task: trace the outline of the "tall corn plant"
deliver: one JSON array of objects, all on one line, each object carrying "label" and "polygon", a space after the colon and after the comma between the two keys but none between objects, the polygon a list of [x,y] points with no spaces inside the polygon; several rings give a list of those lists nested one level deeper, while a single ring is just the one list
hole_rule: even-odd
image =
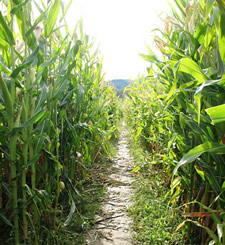
[{"label": "tall corn plant", "polygon": [[[218,217],[211,215],[217,228],[218,236],[217,240],[209,228],[210,221],[209,217],[205,217],[203,211],[208,206],[212,207],[220,212],[224,209],[224,199],[223,186],[225,173],[224,168],[224,143],[223,107],[224,99],[224,23],[224,3],[220,1],[195,1],[191,4],[187,1],[176,0],[175,6],[171,5],[173,16],[165,18],[165,30],[156,30],[155,43],[163,55],[163,59],[158,58],[149,48],[149,55],[141,55],[152,64],[149,70],[150,81],[146,81],[153,91],[150,96],[147,88],[145,94],[149,101],[139,99],[138,103],[140,108],[145,108],[145,114],[138,110],[139,123],[141,122],[141,130],[135,134],[140,136],[153,147],[155,140],[152,136],[156,130],[161,129],[157,134],[156,142],[163,146],[160,153],[154,150],[158,157],[157,162],[166,162],[172,177],[171,188],[174,200],[189,202],[199,201],[188,205],[185,217],[199,217],[199,221],[204,217],[201,225],[207,227],[207,231],[216,243],[220,244],[224,240],[223,223],[223,216]],[[208,241],[202,233],[202,244]],[[152,68],[157,68],[157,72],[152,72]],[[148,118],[156,119],[148,123]],[[133,100],[133,91],[131,88],[131,95]],[[153,110],[155,104],[157,109]],[[147,132],[143,129],[147,127]]]}]

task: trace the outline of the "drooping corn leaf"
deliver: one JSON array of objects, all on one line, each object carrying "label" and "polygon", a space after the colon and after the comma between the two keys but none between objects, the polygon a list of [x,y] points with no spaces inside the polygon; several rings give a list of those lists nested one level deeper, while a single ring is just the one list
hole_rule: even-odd
[{"label": "drooping corn leaf", "polygon": [[208,80],[207,78],[201,69],[196,62],[189,58],[183,58],[175,65],[175,69],[176,67],[178,72],[179,71],[184,72],[194,77],[198,82],[197,84],[201,84],[207,80]]},{"label": "drooping corn leaf", "polygon": [[180,161],[175,168],[173,172],[173,175],[176,174],[177,170],[182,166],[185,164],[193,162],[195,160],[204,153],[207,152],[214,154],[225,154],[225,145],[208,141],[202,144],[197,146],[193,149],[188,152]]},{"label": "drooping corn leaf", "polygon": [[219,240],[218,238],[212,230],[196,221],[190,220],[192,219],[188,219],[184,221],[177,227],[176,231],[182,227],[183,227],[186,222],[190,222],[201,228],[205,229],[209,235],[213,240],[214,243],[212,243],[210,244],[222,245],[222,244]]},{"label": "drooping corn leaf", "polygon": [[195,95],[198,95],[196,94],[201,93],[204,88],[210,86],[217,84],[220,82],[224,81],[224,79],[219,79],[217,80],[210,80],[206,81],[200,86],[198,86],[200,87],[196,89]]}]

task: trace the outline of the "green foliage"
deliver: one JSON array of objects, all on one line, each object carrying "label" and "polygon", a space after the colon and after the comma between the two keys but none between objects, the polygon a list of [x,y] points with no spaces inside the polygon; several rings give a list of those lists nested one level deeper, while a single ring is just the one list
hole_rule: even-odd
[{"label": "green foliage", "polygon": [[[224,210],[225,200],[224,191],[225,171],[224,166],[225,162],[224,155],[225,133],[223,111],[225,89],[224,84],[224,49],[225,45],[224,38],[224,1],[183,1],[175,0],[174,5],[171,5],[172,15],[164,20],[165,26],[164,30],[157,29],[155,35],[155,44],[164,57],[159,57],[149,48],[149,54],[141,56],[150,63],[148,78],[142,78],[142,82],[131,85],[127,90],[129,94],[127,98],[127,115],[129,123],[133,126],[134,139],[142,141],[146,148],[153,156],[151,160],[151,164],[160,164],[166,171],[171,180],[171,197],[170,202],[176,202],[182,205],[186,204],[184,216],[199,219],[192,222],[200,227],[205,227],[199,235],[202,244],[208,244],[212,238],[216,244],[225,238],[223,228],[212,236],[213,226],[223,226],[225,216],[218,214],[219,221],[214,219],[212,215],[205,215],[203,205],[219,211]],[[191,236],[193,229],[189,224],[188,240]],[[189,204],[194,200],[198,201],[201,205]],[[188,226],[182,225],[183,230]],[[220,238],[214,239],[219,234]]]},{"label": "green foliage", "polygon": [[[87,176],[89,167],[105,154],[109,154],[109,148],[110,140],[117,137],[117,123],[121,116],[115,89],[105,82],[101,72],[102,61],[98,56],[98,50],[92,51],[93,43],[89,42],[89,37],[83,33],[81,21],[73,33],[69,33],[68,26],[64,25],[65,31],[63,32],[64,17],[69,5],[64,8],[63,1],[42,1],[42,6],[37,6],[36,1],[14,1],[10,0],[1,2],[0,24],[0,149],[0,243],[31,244],[47,244],[44,236],[49,236],[48,244],[64,244],[56,233],[65,234],[65,227],[68,227],[78,212],[77,205],[83,202],[83,198],[76,186],[79,181]],[[33,16],[33,7],[39,12],[39,17]],[[64,208],[69,206],[68,212],[64,214]],[[7,237],[3,236],[7,230]]]}]

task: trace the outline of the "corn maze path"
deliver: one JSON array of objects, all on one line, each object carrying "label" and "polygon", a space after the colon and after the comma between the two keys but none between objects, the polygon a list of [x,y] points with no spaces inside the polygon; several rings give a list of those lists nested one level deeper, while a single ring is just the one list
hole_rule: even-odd
[{"label": "corn maze path", "polygon": [[132,220],[127,213],[128,209],[131,204],[131,198],[133,191],[131,186],[133,179],[131,173],[132,167],[132,159],[129,152],[128,145],[127,131],[125,127],[125,122],[123,122],[122,128],[122,132],[119,139],[118,144],[118,149],[116,157],[113,159],[113,163],[109,169],[110,173],[108,176],[106,195],[105,196],[102,205],[102,209],[96,218],[96,222],[95,227],[91,230],[87,232],[86,240],[85,245],[132,245],[132,235],[131,228]]}]

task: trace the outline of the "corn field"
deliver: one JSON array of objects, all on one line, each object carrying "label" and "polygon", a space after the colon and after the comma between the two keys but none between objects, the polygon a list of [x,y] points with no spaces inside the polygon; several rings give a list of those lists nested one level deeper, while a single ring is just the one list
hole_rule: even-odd
[{"label": "corn field", "polygon": [[[221,0],[214,1],[208,0],[193,1],[175,0],[171,6],[171,15],[164,20],[165,29],[155,29],[154,43],[159,51],[153,52],[150,46],[148,54],[142,54],[143,58],[150,63],[147,77],[138,80],[127,89],[129,95],[126,100],[127,108],[127,119],[132,126],[134,142],[140,139],[148,151],[152,153],[149,161],[151,166],[159,165],[167,170],[171,191],[170,203],[179,206],[184,209],[184,222],[180,224],[176,231],[180,229],[187,238],[189,244],[225,244],[225,218],[224,214],[225,202],[225,115],[225,82],[224,77],[225,65],[225,2]],[[197,237],[197,242],[193,240]],[[140,166],[137,170],[144,166]]]},{"label": "corn field", "polygon": [[[110,141],[118,136],[118,123],[122,117],[121,102],[112,86],[105,82],[102,70],[102,60],[89,37],[83,31],[82,19],[74,28],[74,32],[70,32],[65,17],[72,1],[66,5],[62,0],[47,1],[23,0],[1,0],[0,5],[0,231],[0,244],[62,244],[47,237],[50,232],[56,232],[69,226],[72,221],[74,213],[78,212],[77,203],[82,203],[82,196],[76,186],[79,180],[87,176],[89,168],[102,156],[110,153]],[[183,221],[178,227],[174,227],[174,232],[181,230],[188,244],[225,244],[225,94],[225,2],[221,0],[174,0],[171,5],[171,15],[164,19],[164,29],[155,29],[154,43],[157,51],[148,46],[148,54],[141,55],[149,64],[147,77],[138,79],[127,87],[124,101],[126,118],[132,129],[133,142],[140,141],[150,154],[144,163],[132,171],[136,172],[146,165],[150,168],[157,166],[165,169],[167,178],[164,183],[170,187],[170,200],[169,205],[183,210]]]},{"label": "corn field", "polygon": [[[88,169],[97,158],[109,151],[109,140],[116,136],[116,126],[120,116],[115,90],[104,82],[102,71],[102,61],[97,50],[93,50],[93,44],[83,32],[81,20],[71,34],[64,17],[72,1],[66,6],[60,0],[48,1],[41,1],[40,5],[36,1],[4,0],[0,2],[0,144],[0,227],[1,233],[0,244],[47,244],[43,237],[51,230],[58,230],[69,225],[73,214],[76,210],[76,200],[82,199],[76,187],[76,182],[83,176],[87,174]],[[63,208],[65,204],[71,206],[66,214]],[[37,18],[33,12],[33,8],[37,10]],[[62,213],[68,217],[63,218]]]}]

